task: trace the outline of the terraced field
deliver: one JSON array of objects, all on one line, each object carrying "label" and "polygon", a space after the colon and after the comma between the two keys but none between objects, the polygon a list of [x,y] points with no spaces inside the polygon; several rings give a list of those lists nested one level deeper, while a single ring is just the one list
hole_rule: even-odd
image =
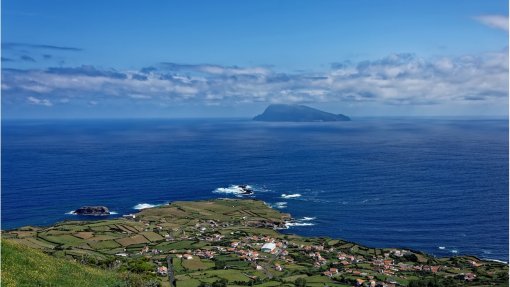
[{"label": "terraced field", "polygon": [[[277,231],[292,217],[267,207],[261,200],[219,200],[188,202],[175,202],[169,205],[144,210],[132,217],[99,221],[66,221],[47,227],[26,227],[3,232],[2,237],[15,244],[41,250],[54,257],[71,259],[82,263],[116,271],[142,274],[148,280],[156,280],[160,286],[170,286],[164,270],[168,256],[172,257],[177,286],[206,286],[214,283],[218,286],[246,286],[293,286],[304,280],[307,286],[350,286],[357,285],[405,286],[419,282],[433,286],[508,286],[508,265],[494,262],[484,261],[474,257],[435,258],[419,252],[395,248],[382,249],[370,248],[338,239],[324,238],[307,238],[295,235],[283,235]],[[264,252],[260,248],[266,243],[274,243],[274,250]],[[8,280],[17,281],[15,275]]]}]

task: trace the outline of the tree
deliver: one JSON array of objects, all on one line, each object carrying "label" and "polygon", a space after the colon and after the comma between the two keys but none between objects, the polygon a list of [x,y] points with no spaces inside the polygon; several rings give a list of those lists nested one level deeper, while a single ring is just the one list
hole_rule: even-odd
[{"label": "tree", "polygon": [[416,262],[418,261],[418,257],[415,254],[411,253],[409,254],[405,254],[404,257],[406,261]]},{"label": "tree", "polygon": [[301,277],[299,278],[297,278],[294,283],[296,287],[306,287],[306,279]]},{"label": "tree", "polygon": [[132,272],[137,273],[144,273],[148,272],[153,271],[155,267],[154,266],[149,260],[144,258],[140,258],[140,259],[133,260],[128,262],[128,264],[127,269]]},{"label": "tree", "polygon": [[218,280],[214,282],[213,281],[212,287],[227,287],[228,281],[229,280],[227,280],[223,278]]},{"label": "tree", "polygon": [[225,269],[226,265],[226,262],[222,260],[218,260],[214,261],[215,265],[215,269]]}]

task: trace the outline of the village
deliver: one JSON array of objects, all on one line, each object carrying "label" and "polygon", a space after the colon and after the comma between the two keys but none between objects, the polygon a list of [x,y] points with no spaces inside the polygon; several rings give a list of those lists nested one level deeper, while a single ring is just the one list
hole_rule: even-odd
[{"label": "village", "polygon": [[[347,275],[352,278],[357,277],[353,281],[354,286],[386,287],[403,286],[395,280],[383,281],[377,280],[378,275],[385,275],[389,277],[400,278],[404,280],[408,279],[408,275],[415,272],[436,274],[441,270],[449,270],[448,266],[420,264],[406,261],[405,255],[413,255],[411,251],[399,249],[388,249],[382,256],[372,257],[366,257],[355,252],[351,253],[340,251],[333,247],[328,248],[323,245],[301,245],[274,237],[253,235],[242,237],[237,240],[230,242],[230,246],[221,246],[212,244],[223,241],[224,236],[216,233],[214,236],[182,237],[178,240],[185,240],[196,239],[200,241],[210,242],[212,248],[204,249],[186,250],[186,253],[181,253],[177,250],[170,250],[167,254],[173,254],[177,258],[183,260],[192,260],[194,256],[203,259],[214,259],[215,255],[236,255],[241,260],[251,262],[250,266],[256,270],[262,271],[269,269],[279,272],[283,272],[286,265],[296,263],[289,251],[298,252],[310,258],[314,268],[325,271],[319,272],[324,276],[337,280],[347,282],[342,275]],[[469,282],[477,278],[475,273],[470,272],[457,274],[457,279],[462,279]],[[140,255],[151,254],[155,255],[162,254],[162,250],[154,249],[150,250],[147,245],[141,250]],[[158,266],[157,273],[162,276],[167,276],[167,266]],[[207,227],[197,223],[195,231],[200,234],[207,231]],[[483,264],[479,261],[472,260],[468,263],[474,268],[479,267]],[[211,230],[218,226],[214,221],[209,221]],[[461,268],[455,268],[458,272]]]}]

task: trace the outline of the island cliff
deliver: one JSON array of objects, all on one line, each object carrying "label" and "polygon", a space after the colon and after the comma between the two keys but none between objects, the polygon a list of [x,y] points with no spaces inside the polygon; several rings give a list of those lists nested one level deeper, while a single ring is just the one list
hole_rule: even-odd
[{"label": "island cliff", "polygon": [[313,122],[338,121],[350,121],[350,118],[342,114],[335,114],[326,112],[306,106],[302,105],[271,104],[267,107],[263,113],[253,118],[253,120],[258,121],[281,122]]}]

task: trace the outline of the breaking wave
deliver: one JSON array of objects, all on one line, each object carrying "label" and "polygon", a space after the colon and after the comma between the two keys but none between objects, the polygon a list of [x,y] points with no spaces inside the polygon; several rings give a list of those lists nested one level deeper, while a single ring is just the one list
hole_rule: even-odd
[{"label": "breaking wave", "polygon": [[303,217],[303,218],[299,220],[301,221],[311,221],[316,219],[316,217]]},{"label": "breaking wave", "polygon": [[509,263],[506,261],[495,259],[483,258],[483,260],[486,260],[500,263],[507,264]]},{"label": "breaking wave", "polygon": [[[65,213],[67,215],[77,215],[74,210],[70,211]],[[115,211],[110,211],[110,215],[116,215],[119,213]]]},{"label": "breaking wave", "polygon": [[291,221],[286,222],[285,224],[285,228],[287,229],[291,227],[297,227],[310,226],[314,226],[315,224],[309,221],[312,221],[316,219],[316,217],[302,217],[304,218],[295,219]]},{"label": "breaking wave", "polygon": [[289,222],[285,223],[285,225],[287,228],[298,226],[311,226],[315,225],[315,224],[307,222]]}]

